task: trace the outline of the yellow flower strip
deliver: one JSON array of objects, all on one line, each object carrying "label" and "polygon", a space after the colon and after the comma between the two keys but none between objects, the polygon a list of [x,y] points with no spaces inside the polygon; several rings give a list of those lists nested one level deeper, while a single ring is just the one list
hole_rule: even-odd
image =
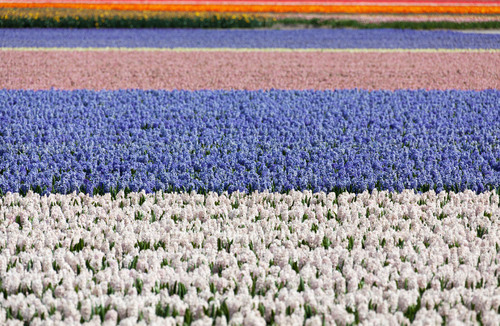
[{"label": "yellow flower strip", "polygon": [[[209,19],[215,15],[211,12],[194,12],[154,11],[118,10],[78,8],[61,8],[41,7],[5,8],[0,2],[0,19],[15,18],[34,18],[73,17],[77,19],[82,18],[118,18],[129,19],[133,18],[140,19],[163,19],[184,17],[195,18],[204,18]],[[270,13],[255,14],[237,13],[219,13],[219,17],[245,20],[271,18],[275,18],[276,14]]]},{"label": "yellow flower strip", "polygon": [[432,49],[420,48],[412,49],[396,48],[392,49],[384,48],[339,48],[335,49],[325,48],[226,48],[186,48],[182,47],[174,48],[164,48],[142,47],[133,48],[131,47],[0,47],[0,51],[20,51],[51,52],[55,51],[72,52],[89,52],[93,51],[100,52],[114,51],[133,52],[139,51],[140,52],[296,52],[322,52],[343,53],[347,52],[352,53],[500,53],[500,49],[450,49],[442,48]]},{"label": "yellow flower strip", "polygon": [[383,13],[392,14],[500,14],[500,6],[490,5],[446,5],[442,6],[428,5],[321,5],[280,5],[224,4],[100,4],[84,3],[80,4],[74,3],[0,3],[0,8],[45,8],[43,7],[60,8],[94,9],[109,10],[146,10],[151,11],[218,12],[257,12],[261,13],[268,12],[311,13],[341,13],[364,14],[379,14]]}]

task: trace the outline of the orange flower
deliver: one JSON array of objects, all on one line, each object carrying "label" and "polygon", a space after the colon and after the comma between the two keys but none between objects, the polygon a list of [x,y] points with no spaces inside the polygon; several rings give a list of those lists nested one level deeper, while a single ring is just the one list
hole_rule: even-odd
[{"label": "orange flower", "polygon": [[59,3],[0,3],[0,8],[39,8],[43,7],[60,8],[93,9],[109,10],[162,11],[209,12],[257,12],[262,13],[266,12],[315,13],[339,13],[362,14],[382,13],[393,14],[500,14],[500,6],[488,5],[445,5],[441,6],[425,5],[278,5],[224,4],[125,4]]}]

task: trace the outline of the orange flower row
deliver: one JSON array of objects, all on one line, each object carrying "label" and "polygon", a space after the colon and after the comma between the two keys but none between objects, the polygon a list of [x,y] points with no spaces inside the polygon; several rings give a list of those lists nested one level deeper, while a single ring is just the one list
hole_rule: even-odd
[{"label": "orange flower row", "polygon": [[211,12],[257,12],[262,13],[266,12],[291,13],[338,13],[361,14],[453,14],[500,14],[500,6],[496,6],[480,5],[476,6],[458,5],[434,6],[430,5],[376,5],[280,5],[224,4],[208,4],[210,5],[198,4],[124,4],[58,3],[0,3],[0,8],[41,8],[45,7],[60,8],[91,9],[111,10],[158,11]]}]

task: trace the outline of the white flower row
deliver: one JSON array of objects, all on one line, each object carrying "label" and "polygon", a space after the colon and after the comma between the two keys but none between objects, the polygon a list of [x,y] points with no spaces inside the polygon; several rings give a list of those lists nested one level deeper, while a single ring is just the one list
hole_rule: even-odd
[{"label": "white flower row", "polygon": [[274,322],[279,325],[307,325],[363,323],[391,325],[410,324],[421,325],[460,322],[500,325],[500,206],[498,193],[436,193],[432,191],[420,194],[409,191],[394,193],[374,191],[370,194],[292,192],[288,194],[263,193],[199,194],[136,193],[98,196],[93,197],[82,194],[40,196],[31,192],[24,196],[9,193],[0,199],[0,324],[30,322],[34,325],[50,323],[63,325],[83,322],[128,325],[139,323],[211,325],[214,319],[218,325],[263,325]]}]

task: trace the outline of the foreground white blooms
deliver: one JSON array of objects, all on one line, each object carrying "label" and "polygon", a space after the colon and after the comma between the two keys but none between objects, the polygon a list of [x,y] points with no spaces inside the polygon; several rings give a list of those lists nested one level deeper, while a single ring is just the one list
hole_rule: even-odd
[{"label": "foreground white blooms", "polygon": [[293,192],[287,195],[267,193],[221,195],[118,193],[115,199],[109,195],[92,197],[82,194],[40,196],[31,192],[25,197],[10,193],[0,199],[0,324],[30,321],[34,325],[44,324],[49,320],[60,325],[79,323],[132,325],[138,323],[212,325],[265,325],[272,322],[281,325],[308,325],[361,323],[398,325],[403,324],[427,325],[456,322],[500,325],[500,207],[498,194],[493,192],[477,195],[469,191],[462,193],[375,192],[356,195],[352,194]]}]

